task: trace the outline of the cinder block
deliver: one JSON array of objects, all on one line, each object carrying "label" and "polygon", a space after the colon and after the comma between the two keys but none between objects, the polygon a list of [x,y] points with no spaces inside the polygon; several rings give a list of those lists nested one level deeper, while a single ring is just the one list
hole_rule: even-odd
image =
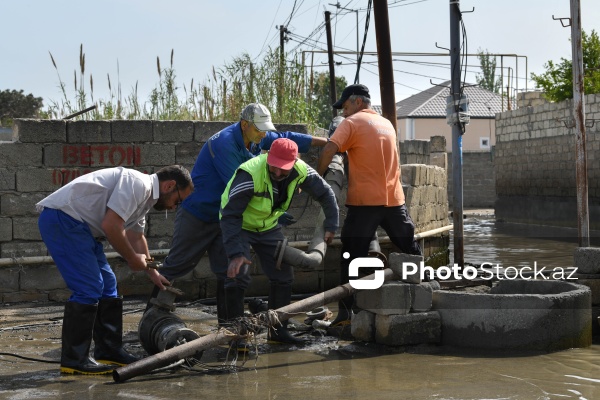
[{"label": "cinder block", "polygon": [[445,170],[449,169],[448,168],[448,164],[447,153],[435,152],[437,153],[431,153],[430,156],[430,164],[444,169]]},{"label": "cinder block", "polygon": [[277,132],[287,132],[287,131],[300,133],[309,134],[306,124],[274,124]]},{"label": "cinder block", "polygon": [[148,237],[166,236],[172,236],[174,231],[174,227],[175,213],[167,213],[166,218],[164,212],[156,212],[148,215],[147,219],[147,223],[148,227],[147,234]]},{"label": "cinder block", "polygon": [[175,164],[175,145],[164,144],[159,146],[151,144],[136,145],[136,149],[139,149],[140,160],[138,164],[140,166],[150,165],[153,166],[165,166]]},{"label": "cinder block", "polygon": [[13,217],[13,240],[34,240],[41,241],[42,239],[39,231],[38,224],[38,217]]},{"label": "cinder block", "polygon": [[351,334],[356,340],[360,340],[368,342],[374,342],[375,338],[375,324],[376,314],[372,313],[368,311],[363,310],[353,315],[351,325]]},{"label": "cinder block", "polygon": [[59,289],[51,291],[48,294],[48,300],[54,302],[65,302],[69,299],[71,295],[71,291],[67,289]]},{"label": "cinder block", "polygon": [[187,165],[192,166],[194,165],[199,154],[203,144],[196,142],[190,142],[188,143],[182,143],[175,146],[175,162],[180,165]]},{"label": "cinder block", "polygon": [[194,121],[194,141],[197,142],[204,143],[212,136],[223,129],[231,125],[234,122],[222,122],[218,121],[216,122]]},{"label": "cinder block", "polygon": [[42,145],[17,143],[0,143],[0,168],[8,168],[12,169],[25,166],[32,167],[37,167],[42,166]]},{"label": "cinder block", "polygon": [[48,293],[32,292],[26,292],[18,291],[20,292],[6,293],[2,295],[3,303],[5,304],[9,303],[26,302],[48,302]]},{"label": "cinder block", "polygon": [[20,284],[20,290],[24,291],[37,290],[45,290],[64,289],[66,286],[62,277],[56,266],[52,265],[34,265],[36,266],[31,266],[21,273]]},{"label": "cinder block", "polygon": [[14,216],[37,215],[35,204],[42,200],[46,195],[42,193],[22,193],[20,194],[4,194],[0,196],[0,208],[2,216]]},{"label": "cinder block", "polygon": [[110,121],[68,121],[66,126],[67,136],[67,143],[82,143],[86,144],[91,143],[111,143],[111,125]]},{"label": "cinder block", "polygon": [[446,138],[443,136],[431,136],[429,144],[429,149],[430,153],[434,153],[441,152],[445,153],[446,151]]},{"label": "cinder block", "polygon": [[405,197],[405,203],[406,207],[410,209],[411,205],[416,205],[417,203],[415,200],[414,191],[415,193],[415,187],[403,184],[402,186]]},{"label": "cinder block", "polygon": [[42,191],[51,192],[63,186],[63,181],[70,181],[71,171],[72,170],[32,169],[25,170],[23,169],[16,172],[16,183],[17,191],[22,192],[38,192]]},{"label": "cinder block", "polygon": [[91,163],[91,157],[90,146],[86,145],[49,144],[49,145],[44,146],[44,165],[48,167],[89,167]]},{"label": "cinder block", "polygon": [[22,257],[43,256],[47,256],[47,250],[45,244],[42,242],[16,242],[0,243],[0,258],[17,258]]},{"label": "cinder block", "polygon": [[153,127],[153,136],[155,142],[192,142],[194,135],[193,121],[152,121]]},{"label": "cinder block", "polygon": [[[421,283],[421,276],[420,278],[421,271],[420,264],[423,260],[423,256],[407,254],[405,253],[394,253],[389,253],[388,262],[388,266],[393,271],[397,278],[405,282],[413,284]],[[411,265],[403,265],[406,263],[411,263],[416,265],[416,272],[410,272],[413,269]]]},{"label": "cinder block", "polygon": [[405,164],[401,166],[401,172],[402,184],[410,186],[417,186],[416,182],[418,179],[417,175],[419,174],[420,169],[418,168],[418,164]]},{"label": "cinder block", "polygon": [[[306,293],[315,292],[314,288],[319,287],[319,282],[321,282],[320,274],[312,270],[308,271],[298,269],[294,269],[294,280],[292,288],[293,293]],[[266,282],[265,288],[264,295],[268,295],[270,283]],[[253,279],[253,285],[254,283],[254,277]]]},{"label": "cinder block", "polygon": [[432,306],[433,287],[427,282],[424,282],[419,284],[414,284],[410,286],[411,292],[412,303],[411,312],[426,312],[432,309]]},{"label": "cinder block", "polygon": [[355,302],[358,308],[382,315],[402,314],[406,314],[410,311],[411,305],[410,285],[408,284],[396,281],[387,281],[380,288],[372,290],[362,290],[357,292],[355,296]]},{"label": "cinder block", "polygon": [[149,142],[153,141],[152,120],[111,120],[112,143],[132,143]]},{"label": "cinder block", "polygon": [[0,168],[0,191],[10,191],[15,190],[16,186],[15,172],[12,170]]},{"label": "cinder block", "polygon": [[441,338],[441,319],[439,313],[435,311],[431,311],[426,313],[413,313],[406,315],[377,315],[375,323],[376,328],[375,339],[376,343],[392,346],[414,345],[428,343],[439,343]]},{"label": "cinder block", "polygon": [[9,267],[0,267],[0,293],[15,292],[19,290],[19,275],[21,267],[17,265]]},{"label": "cinder block", "polygon": [[147,240],[149,249],[155,249],[157,250],[166,249],[168,250],[170,248],[172,236],[167,237],[163,236],[159,236],[161,237],[147,237]]},{"label": "cinder block", "polygon": [[11,241],[12,239],[12,218],[0,218],[0,242],[5,241]]},{"label": "cinder block", "polygon": [[13,140],[25,143],[42,143],[57,142],[61,143],[66,141],[66,121],[62,120],[47,120],[25,119],[16,119],[13,128]]},{"label": "cinder block", "polygon": [[582,274],[600,274],[600,248],[590,247],[580,247],[575,250],[574,255],[574,265],[577,269],[577,273]]}]

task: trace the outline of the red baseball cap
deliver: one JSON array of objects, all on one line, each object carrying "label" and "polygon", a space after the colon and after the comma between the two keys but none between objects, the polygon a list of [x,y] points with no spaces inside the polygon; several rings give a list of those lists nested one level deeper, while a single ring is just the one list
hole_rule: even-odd
[{"label": "red baseball cap", "polygon": [[268,153],[267,160],[267,164],[271,166],[285,170],[291,170],[296,162],[298,155],[298,145],[293,141],[286,138],[279,138],[273,142]]}]

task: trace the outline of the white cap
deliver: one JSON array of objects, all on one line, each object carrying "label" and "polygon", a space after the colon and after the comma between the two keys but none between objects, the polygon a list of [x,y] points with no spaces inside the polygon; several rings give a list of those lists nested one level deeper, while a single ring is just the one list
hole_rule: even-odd
[{"label": "white cap", "polygon": [[251,103],[245,107],[241,113],[240,118],[241,120],[245,120],[249,122],[252,122],[259,131],[276,131],[271,119],[271,115],[267,107],[259,103]]}]

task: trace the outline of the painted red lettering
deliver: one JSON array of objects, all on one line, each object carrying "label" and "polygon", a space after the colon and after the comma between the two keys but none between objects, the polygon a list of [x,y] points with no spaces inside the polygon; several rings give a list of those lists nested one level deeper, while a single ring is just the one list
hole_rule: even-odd
[{"label": "painted red lettering", "polygon": [[77,146],[69,145],[67,145],[63,147],[63,163],[66,164],[74,164],[77,162],[78,156],[78,150]]},{"label": "painted red lettering", "polygon": [[91,146],[90,151],[94,154],[96,154],[98,158],[96,161],[96,157],[92,157],[90,165],[99,164],[101,165],[105,163],[105,152],[110,148],[106,145],[99,145],[95,146]]},{"label": "painted red lettering", "polygon": [[80,163],[84,165],[90,165],[91,160],[91,156],[90,149],[88,146],[82,146],[81,148]]},{"label": "painted red lettering", "polygon": [[[126,154],[124,149],[118,146],[115,146],[110,149],[109,156],[109,162],[113,165],[121,165],[124,160],[125,160]],[[120,156],[119,162],[115,162],[115,153],[119,153],[119,158]]]}]

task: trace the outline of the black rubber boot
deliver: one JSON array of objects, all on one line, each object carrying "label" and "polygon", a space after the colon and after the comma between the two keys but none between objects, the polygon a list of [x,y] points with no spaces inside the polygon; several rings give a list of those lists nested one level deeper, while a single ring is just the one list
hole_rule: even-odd
[{"label": "black rubber boot", "polygon": [[65,307],[62,330],[62,347],[60,372],[66,374],[104,375],[111,373],[116,366],[100,364],[90,357],[89,352],[91,344],[98,306],[97,304],[93,304],[89,305],[72,302],[67,302]]},{"label": "black rubber boot", "polygon": [[218,278],[217,282],[216,293],[216,302],[217,312],[218,326],[221,327],[223,326],[227,319],[227,306],[225,290],[224,285],[224,280]]},{"label": "black rubber boot", "polygon": [[104,298],[99,301],[95,325],[93,330],[94,348],[94,357],[98,362],[106,364],[127,365],[139,360],[139,358],[129,353],[122,347],[123,341],[122,331],[123,327],[123,300],[120,298]]},{"label": "black rubber boot", "polygon": [[352,314],[353,316],[352,308],[354,301],[353,295],[352,295],[342,299],[338,302],[338,313],[335,319],[331,323],[330,327],[349,325],[351,322]]},{"label": "black rubber boot", "polygon": [[[342,299],[338,301],[338,313],[335,319],[331,323],[330,327],[350,325],[351,321],[352,314],[352,308],[354,301],[354,296],[352,295]],[[349,282],[349,266],[350,260],[346,259],[343,259],[340,266],[340,285],[343,285]],[[372,240],[376,240],[376,232]],[[346,249],[342,249],[343,252]]]},{"label": "black rubber boot", "polygon": [[[275,283],[271,283],[268,303],[270,308],[274,310],[290,304],[292,289],[291,285],[280,285]],[[296,337],[291,334],[287,328],[288,324],[288,320],[282,322],[280,326],[275,328],[270,328],[268,334],[268,340],[272,342],[290,344],[301,345],[305,343],[305,340]]]},{"label": "black rubber boot", "polygon": [[[226,287],[224,289],[226,301],[227,321],[228,322],[223,325],[232,324],[235,319],[244,316],[244,302],[245,290],[238,287]],[[243,339],[238,339],[230,343],[230,347],[239,352],[248,352],[249,350],[247,342]]]}]

